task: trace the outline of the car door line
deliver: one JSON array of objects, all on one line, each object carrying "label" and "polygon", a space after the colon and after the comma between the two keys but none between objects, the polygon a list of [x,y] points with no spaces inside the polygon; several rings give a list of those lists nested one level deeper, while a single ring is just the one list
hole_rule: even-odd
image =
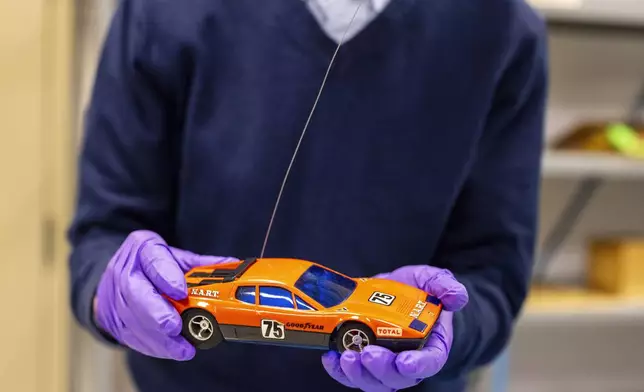
[{"label": "car door line", "polygon": [[[236,316],[230,320],[224,314],[223,319],[218,318],[218,322],[219,328],[225,340],[230,341],[237,341],[241,342],[246,340],[253,339],[253,336],[258,334],[252,325],[257,317],[257,289],[255,284],[248,284],[242,283],[232,287],[229,294],[228,299],[229,303],[235,306],[223,306],[216,312],[219,316],[222,312],[229,315],[232,313]],[[242,295],[240,299],[240,290],[245,288],[254,288],[254,294],[250,296],[254,298],[253,302],[246,301]],[[238,319],[240,311],[245,311],[242,321]]]},{"label": "car door line", "polygon": [[[306,310],[298,309],[293,290],[277,285],[259,285],[258,307],[257,308],[262,329],[262,340],[272,343],[289,346],[316,346],[320,348],[328,348],[328,334],[323,332],[323,323],[315,322],[317,310]],[[270,292],[283,294],[282,299],[288,299],[288,306],[279,306],[279,302],[272,303],[269,295],[264,295],[268,303],[262,303],[262,294],[271,294]]]}]

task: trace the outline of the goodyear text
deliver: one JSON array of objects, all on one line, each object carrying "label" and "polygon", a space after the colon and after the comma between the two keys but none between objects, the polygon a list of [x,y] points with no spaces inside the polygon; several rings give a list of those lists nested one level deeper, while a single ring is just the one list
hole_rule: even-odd
[{"label": "goodyear text", "polygon": [[305,323],[290,323],[290,322],[286,324],[286,327],[291,329],[312,330],[322,330],[325,328],[321,325],[315,324],[307,322]]}]

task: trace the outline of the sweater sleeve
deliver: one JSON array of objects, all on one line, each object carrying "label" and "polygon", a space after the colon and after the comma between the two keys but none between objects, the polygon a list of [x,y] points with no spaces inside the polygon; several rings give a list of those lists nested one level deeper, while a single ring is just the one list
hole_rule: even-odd
[{"label": "sweater sleeve", "polygon": [[[530,285],[537,228],[540,181],[540,165],[543,142],[543,127],[548,84],[547,65],[547,45],[544,25],[535,17],[520,20],[522,33],[513,32],[514,47],[509,50],[507,65],[500,79],[484,131],[478,146],[477,157],[452,212],[434,260],[434,265],[450,269],[469,291],[470,301],[462,311],[454,314],[454,339],[451,354],[445,367],[437,378],[452,378],[463,375],[480,366],[488,364],[503,350],[511,335],[514,323],[526,298]],[[530,32],[525,34],[526,22]]]},{"label": "sweater sleeve", "polygon": [[76,211],[68,235],[72,249],[70,257],[71,303],[73,312],[79,323],[103,341],[108,340],[95,327],[93,320],[93,300],[98,283],[110,259],[130,232],[139,229],[152,230],[167,238],[171,232],[172,222],[173,184],[176,174],[171,138],[168,131],[174,124],[173,104],[166,97],[170,95],[169,86],[156,82],[164,68],[148,60],[154,48],[148,43],[145,0],[125,0],[120,2],[107,35],[97,69],[94,86],[86,116],[78,170],[77,199]]}]

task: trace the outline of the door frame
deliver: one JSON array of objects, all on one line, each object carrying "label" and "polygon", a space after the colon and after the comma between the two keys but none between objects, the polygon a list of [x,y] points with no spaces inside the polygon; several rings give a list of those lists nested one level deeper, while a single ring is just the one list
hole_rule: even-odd
[{"label": "door frame", "polygon": [[[74,119],[72,140],[66,145],[71,145],[70,156],[76,157],[84,132],[83,123],[85,110],[92,92],[96,68],[103,42],[119,0],[64,0],[73,4],[75,15],[74,33],[75,43],[73,58],[74,64],[72,119]],[[116,350],[99,342],[78,324],[72,323],[70,328],[74,338],[71,344],[71,367],[74,371],[68,391],[79,392],[91,391],[96,392],[135,392],[127,367],[124,350]],[[66,189],[72,189],[74,183]],[[76,180],[74,172],[72,180]]]},{"label": "door frame", "polygon": [[71,314],[69,297],[68,266],[69,248],[66,236],[67,227],[71,218],[74,198],[75,160],[74,82],[75,32],[75,5],[73,0],[44,0],[43,5],[43,71],[42,140],[43,145],[42,192],[44,254],[43,285],[51,296],[44,304],[49,309],[42,309],[42,315],[48,318],[48,323],[51,327],[50,341],[41,343],[49,348],[43,352],[49,357],[45,360],[49,390],[59,392],[69,392],[71,375],[70,360],[70,351]]}]

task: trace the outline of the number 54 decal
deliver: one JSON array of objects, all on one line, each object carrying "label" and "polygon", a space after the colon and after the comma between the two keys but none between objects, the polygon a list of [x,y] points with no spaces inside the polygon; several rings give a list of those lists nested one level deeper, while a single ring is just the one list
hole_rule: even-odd
[{"label": "number 54 decal", "polygon": [[280,340],[285,338],[285,333],[284,324],[274,320],[261,320],[261,329],[262,337],[270,339],[278,339]]}]

